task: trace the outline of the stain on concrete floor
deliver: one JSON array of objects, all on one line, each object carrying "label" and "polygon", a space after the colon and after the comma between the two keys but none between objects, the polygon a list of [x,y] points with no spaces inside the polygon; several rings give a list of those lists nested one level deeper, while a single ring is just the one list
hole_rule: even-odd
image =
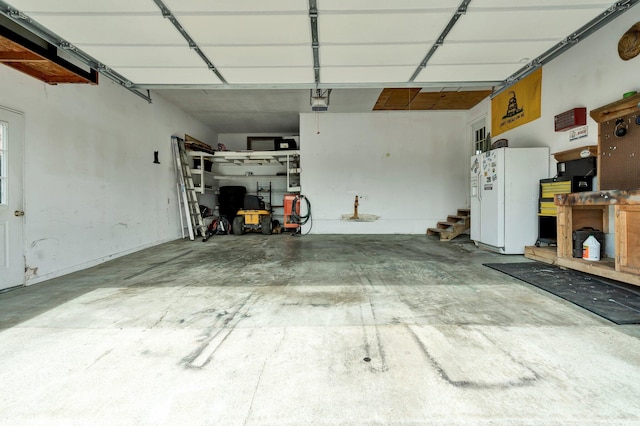
[{"label": "stain on concrete floor", "polygon": [[530,286],[482,266],[482,262],[521,261],[522,256],[502,256],[476,249],[467,239],[444,244],[424,236],[331,236],[215,236],[207,242],[174,241],[48,282],[0,294],[0,383],[0,423],[141,424],[481,424],[637,424],[640,420],[640,327],[613,325],[592,314]]}]

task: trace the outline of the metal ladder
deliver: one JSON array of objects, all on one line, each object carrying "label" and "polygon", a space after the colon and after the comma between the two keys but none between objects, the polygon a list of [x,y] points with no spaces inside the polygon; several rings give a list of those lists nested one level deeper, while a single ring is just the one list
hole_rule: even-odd
[{"label": "metal ladder", "polygon": [[184,239],[184,223],[182,219],[182,212],[184,212],[190,240],[194,240],[195,236],[195,231],[198,231],[203,238],[203,241],[207,241],[208,237],[207,229],[202,218],[191,171],[191,167],[188,155],[187,155],[183,139],[173,136],[172,139],[173,150],[176,163],[176,168],[178,183],[178,202],[180,209],[180,216],[182,227],[183,237]]}]

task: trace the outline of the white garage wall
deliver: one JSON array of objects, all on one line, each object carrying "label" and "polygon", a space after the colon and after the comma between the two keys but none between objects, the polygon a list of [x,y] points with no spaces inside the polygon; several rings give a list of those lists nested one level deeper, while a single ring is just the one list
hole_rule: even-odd
[{"label": "white garage wall", "polygon": [[[215,141],[218,136],[215,132],[158,96],[154,96],[152,105],[104,78],[99,86],[71,85],[50,86],[5,67],[0,67],[0,105],[25,112],[25,233],[28,285],[91,266],[114,257],[180,237],[175,175],[170,140],[171,136],[189,134],[204,141]],[[160,165],[153,164],[153,151],[159,151]]]},{"label": "white garage wall", "polygon": [[[617,45],[620,38],[631,26],[640,20],[640,6],[636,6],[543,67],[542,100],[542,114],[540,119],[499,135],[496,137],[509,139],[509,146],[523,147],[530,146],[549,146],[551,154],[587,145],[597,145],[598,137],[598,124],[588,116],[588,137],[570,142],[570,132],[554,132],[554,116],[570,109],[578,107],[587,107],[587,116],[590,111],[622,98],[622,94],[633,90],[640,91],[640,56],[625,62],[618,56]],[[614,239],[612,226],[606,240],[606,251],[608,256],[613,256]],[[550,169],[553,176],[556,169],[555,161],[552,156]],[[614,218],[610,216],[610,223],[614,224]]]},{"label": "white garage wall", "polygon": [[[347,114],[320,113],[318,125],[316,113],[301,114],[300,129],[302,191],[312,203],[313,233],[391,234],[395,233],[424,234],[427,227],[434,227],[436,222],[466,205],[469,155],[465,112],[374,112]],[[381,216],[375,222],[353,222],[341,220],[342,214],[352,214],[355,195],[361,196],[358,213]]]}]

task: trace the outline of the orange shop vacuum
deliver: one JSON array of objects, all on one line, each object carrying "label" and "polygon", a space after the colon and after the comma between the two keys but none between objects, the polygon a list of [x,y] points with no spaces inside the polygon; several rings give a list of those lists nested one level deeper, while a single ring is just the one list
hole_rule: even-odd
[{"label": "orange shop vacuum", "polygon": [[[283,225],[285,230],[290,229],[294,229],[296,234],[300,233],[302,226],[311,221],[311,204],[306,196],[298,194],[285,194],[283,199],[284,203],[284,223]],[[302,200],[305,200],[306,206],[306,214],[302,215],[301,212],[301,204]],[[307,234],[310,232],[311,228],[308,229]]]}]

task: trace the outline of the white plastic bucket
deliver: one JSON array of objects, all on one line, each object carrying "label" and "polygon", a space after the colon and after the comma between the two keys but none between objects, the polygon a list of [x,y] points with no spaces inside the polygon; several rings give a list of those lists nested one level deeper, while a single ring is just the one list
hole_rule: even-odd
[{"label": "white plastic bucket", "polygon": [[597,239],[591,234],[583,243],[583,259],[593,261],[600,261],[600,250],[601,246]]}]

